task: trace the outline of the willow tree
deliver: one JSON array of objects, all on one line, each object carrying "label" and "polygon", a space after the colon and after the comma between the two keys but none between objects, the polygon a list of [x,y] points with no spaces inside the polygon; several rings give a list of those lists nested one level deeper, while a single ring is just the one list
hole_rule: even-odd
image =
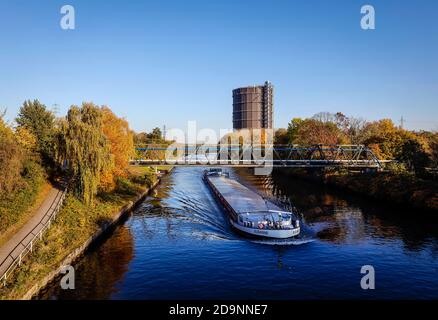
[{"label": "willow tree", "polygon": [[72,182],[77,196],[86,204],[92,204],[98,189],[101,173],[107,170],[112,166],[112,158],[109,143],[102,130],[102,112],[98,107],[91,103],[83,103],[82,107],[72,106],[68,112],[67,117],[59,121],[58,128],[58,132],[56,136],[56,158],[60,164],[66,165],[72,176]]}]

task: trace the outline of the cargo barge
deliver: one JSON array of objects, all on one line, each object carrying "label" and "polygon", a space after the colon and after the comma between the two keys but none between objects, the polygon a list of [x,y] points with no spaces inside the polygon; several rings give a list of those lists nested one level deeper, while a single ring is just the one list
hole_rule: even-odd
[{"label": "cargo barge", "polygon": [[295,214],[291,212],[285,211],[235,180],[229,178],[229,174],[219,169],[212,169],[204,171],[203,178],[227,213],[231,224],[235,229],[245,234],[253,236],[271,238],[284,239],[298,236],[300,232],[300,224],[299,220]]}]

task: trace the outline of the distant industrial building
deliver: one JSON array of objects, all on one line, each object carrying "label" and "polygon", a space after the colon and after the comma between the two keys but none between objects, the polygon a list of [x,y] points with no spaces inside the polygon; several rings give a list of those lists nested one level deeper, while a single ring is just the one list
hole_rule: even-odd
[{"label": "distant industrial building", "polygon": [[273,128],[273,87],[271,83],[267,81],[263,86],[253,86],[238,88],[233,90],[233,129],[258,129],[262,128],[271,129]]}]

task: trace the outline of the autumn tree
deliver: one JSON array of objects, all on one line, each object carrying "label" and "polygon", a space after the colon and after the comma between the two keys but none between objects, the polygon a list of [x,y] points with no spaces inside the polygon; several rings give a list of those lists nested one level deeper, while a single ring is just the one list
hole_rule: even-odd
[{"label": "autumn tree", "polygon": [[402,154],[402,147],[405,141],[410,138],[414,138],[415,136],[412,132],[396,127],[391,119],[383,119],[381,120],[365,124],[364,131],[363,143],[371,148],[376,154],[377,158],[391,160],[400,158]]},{"label": "autumn tree", "polygon": [[289,142],[288,133],[287,129],[281,128],[275,131],[274,139],[274,143],[277,144],[281,145],[288,144]]},{"label": "autumn tree", "polygon": [[336,144],[344,144],[349,142],[347,137],[335,123],[330,121],[326,122],[314,119],[303,119],[295,118],[289,123],[288,132],[290,143],[306,145],[323,144],[327,145]]},{"label": "autumn tree", "polygon": [[432,136],[430,140],[431,158],[432,166],[436,167],[437,169],[438,165],[438,132]]},{"label": "autumn tree", "polygon": [[138,133],[134,134],[134,143],[137,144],[146,144],[148,140],[148,137],[146,132],[140,132],[142,133]]},{"label": "autumn tree", "polygon": [[32,101],[27,99],[23,104],[16,119],[19,128],[24,128],[29,131],[32,135],[36,137],[37,149],[45,162],[50,164],[53,159],[53,151],[54,123],[55,117],[52,111],[47,110],[46,106],[42,104],[37,100]]},{"label": "autumn tree", "polygon": [[21,126],[16,128],[15,133],[16,139],[19,145],[30,154],[34,153],[37,149],[38,140],[35,136],[30,130],[23,126]]},{"label": "autumn tree", "polygon": [[71,174],[73,186],[76,194],[85,204],[92,204],[98,189],[98,185],[101,179],[101,174],[112,167],[113,160],[110,151],[110,144],[103,132],[103,115],[100,108],[91,103],[83,103],[81,107],[73,106],[69,109],[66,119],[61,119],[58,125],[59,130],[56,136],[56,158],[59,164],[66,164]]},{"label": "autumn tree", "polygon": [[103,172],[101,179],[101,185],[103,189],[108,190],[112,189],[115,185],[115,181],[114,178],[118,176],[126,176],[126,169],[129,164],[129,160],[135,155],[133,133],[130,129],[127,121],[118,117],[107,107],[101,107],[102,117],[102,129],[104,134],[108,140],[110,145],[110,151],[114,160],[114,166]]},{"label": "autumn tree", "polygon": [[3,115],[0,115],[0,189],[0,193],[4,194],[12,192],[18,187],[21,180],[20,175],[23,165],[24,154],[23,150],[17,141],[13,131],[3,120]]}]

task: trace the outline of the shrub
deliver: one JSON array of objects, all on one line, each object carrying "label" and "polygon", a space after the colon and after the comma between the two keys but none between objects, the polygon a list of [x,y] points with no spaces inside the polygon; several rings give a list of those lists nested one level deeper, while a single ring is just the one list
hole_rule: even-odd
[{"label": "shrub", "polygon": [[405,175],[409,174],[409,172],[404,163],[400,162],[390,162],[386,164],[385,165],[385,169],[394,174],[401,175]]},{"label": "shrub", "polygon": [[139,190],[138,186],[134,185],[129,179],[122,177],[117,177],[116,180],[116,192],[119,193],[129,195],[135,195]]}]

